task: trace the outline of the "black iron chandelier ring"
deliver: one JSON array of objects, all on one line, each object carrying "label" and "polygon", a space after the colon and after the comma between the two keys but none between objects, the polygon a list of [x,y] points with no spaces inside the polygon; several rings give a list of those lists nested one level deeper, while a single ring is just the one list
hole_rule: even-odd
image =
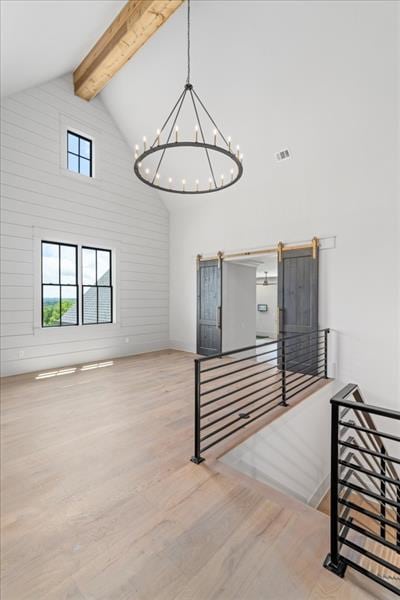
[{"label": "black iron chandelier ring", "polygon": [[[210,193],[222,190],[229,187],[237,182],[241,177],[243,173],[243,165],[241,159],[229,150],[217,145],[199,141],[181,141],[155,145],[146,150],[136,158],[134,165],[134,171],[136,175],[141,181],[150,186],[163,191],[185,194]],[[147,157],[158,152],[165,152],[167,149],[180,148],[183,147],[203,148],[207,151],[213,151],[223,154],[232,160],[235,164],[237,168],[236,176],[233,176],[232,169],[230,180],[221,179],[219,186],[214,177],[209,179],[209,187],[205,189],[199,189],[199,183],[196,182],[193,189],[190,189],[188,181],[182,179],[182,190],[176,187],[160,185],[157,172],[152,178],[145,178],[146,172],[144,166],[144,162]]]}]

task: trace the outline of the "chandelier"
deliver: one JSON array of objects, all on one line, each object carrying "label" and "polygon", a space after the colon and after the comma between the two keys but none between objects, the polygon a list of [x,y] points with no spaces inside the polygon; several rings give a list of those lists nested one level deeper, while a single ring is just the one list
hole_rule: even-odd
[{"label": "chandelier", "polygon": [[[195,194],[215,192],[230,187],[240,179],[243,173],[243,157],[239,145],[233,146],[231,137],[225,137],[200,98],[190,80],[190,0],[187,0],[187,79],[183,90],[161,128],[157,130],[155,140],[148,146],[147,138],[143,136],[143,148],[141,152],[139,145],[135,144],[134,165],[134,171],[137,177],[145,184],[163,191],[184,194]],[[190,178],[183,172],[178,179],[171,177],[171,171],[176,174],[178,161],[174,160],[174,156],[182,155],[182,149],[187,154],[189,149],[196,149],[201,151],[203,164],[199,168],[200,173],[194,178]],[[194,123],[194,127],[191,139],[180,139],[179,121],[185,101]],[[207,141],[206,135],[211,133],[211,135]]]}]

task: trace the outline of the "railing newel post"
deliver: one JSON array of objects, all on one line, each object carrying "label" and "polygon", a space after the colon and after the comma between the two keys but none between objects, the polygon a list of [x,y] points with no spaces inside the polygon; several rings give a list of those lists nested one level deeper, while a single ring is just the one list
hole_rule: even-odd
[{"label": "railing newel post", "polygon": [[[380,474],[385,477],[386,474],[386,462],[385,458],[381,457],[380,460]],[[380,480],[380,488],[382,499],[386,497],[386,484],[385,480]],[[386,539],[386,524],[383,522],[381,522],[380,527],[380,534],[382,538]],[[385,520],[386,516],[386,505],[383,500],[380,504],[380,513]],[[385,447],[381,445],[380,450],[382,454],[385,454]]]},{"label": "railing newel post", "polygon": [[324,378],[328,380],[328,337],[329,329],[325,329],[324,332]]},{"label": "railing newel post", "polygon": [[282,394],[282,403],[281,401],[282,406],[288,406],[288,404],[286,398],[286,358],[285,339],[281,337],[281,374],[282,380],[281,384]]},{"label": "railing newel post", "polygon": [[200,427],[201,412],[200,397],[200,376],[201,378],[200,360],[196,358],[194,361],[195,371],[195,391],[194,422],[194,454],[190,460],[196,464],[199,464],[205,460],[201,455],[200,440],[200,434],[201,436]]},{"label": "railing newel post", "polygon": [[338,516],[338,496],[339,474],[339,404],[331,400],[331,477],[330,500],[330,552],[326,558],[324,564],[325,567],[339,576],[343,578],[346,568],[346,564],[340,560],[339,551]]}]

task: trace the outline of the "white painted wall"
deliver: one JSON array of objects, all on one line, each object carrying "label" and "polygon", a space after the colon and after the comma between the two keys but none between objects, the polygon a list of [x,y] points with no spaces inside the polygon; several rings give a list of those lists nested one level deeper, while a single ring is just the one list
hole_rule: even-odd
[{"label": "white painted wall", "polygon": [[[166,200],[171,210],[170,331],[172,343],[177,347],[195,350],[196,287],[195,258],[197,253],[214,255],[217,250],[236,250],[261,247],[271,244],[309,240],[314,236],[336,235],[336,249],[322,250],[320,264],[320,325],[336,329],[338,358],[336,376],[344,382],[355,382],[360,385],[368,402],[400,408],[398,337],[399,333],[398,224],[395,216],[399,199],[397,174],[399,154],[396,136],[400,102],[397,93],[397,2],[267,2],[257,4],[265,13],[261,31],[252,29],[252,47],[259,59],[235,64],[240,87],[246,91],[243,97],[225,90],[221,77],[216,83],[220,95],[224,91],[225,107],[217,118],[228,120],[231,134],[239,141],[245,154],[245,172],[240,184],[225,191],[184,202],[179,197]],[[230,22],[230,39],[240,41],[244,23]],[[275,162],[275,152],[288,146],[293,156],[290,160]],[[371,286],[371,276],[378,284]]]},{"label": "white painted wall", "polygon": [[[71,76],[66,76],[2,100],[2,158],[1,163],[2,191],[1,322],[2,374],[7,375],[126,355],[168,347],[168,212],[157,195],[137,181],[132,172],[132,153],[99,97],[88,103],[74,96]],[[109,325],[46,329],[41,329],[37,307],[40,296],[40,242],[42,238],[53,241],[86,243],[114,249],[116,273],[116,322]],[[69,173],[63,168],[63,141],[68,123],[95,138],[95,179]]]},{"label": "white painted wall", "polygon": [[308,399],[288,411],[274,422],[258,432],[222,457],[222,461],[251,477],[268,484],[316,508],[330,486],[330,408],[329,399],[339,387],[337,382],[332,382]]},{"label": "white painted wall", "polygon": [[265,335],[271,337],[276,337],[277,333],[277,285],[256,285],[256,304],[267,304],[268,308],[267,312],[259,312],[256,305],[256,330],[257,335]]},{"label": "white painted wall", "polygon": [[226,262],[223,265],[223,282],[222,343],[223,351],[227,351],[243,347],[254,345],[256,338],[256,317],[254,309],[256,298],[256,267]]}]

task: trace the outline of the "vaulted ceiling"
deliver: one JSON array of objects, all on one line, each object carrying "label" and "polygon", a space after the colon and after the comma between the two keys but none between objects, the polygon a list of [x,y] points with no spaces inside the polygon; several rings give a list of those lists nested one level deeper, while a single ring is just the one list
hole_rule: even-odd
[{"label": "vaulted ceiling", "polygon": [[[192,0],[192,81],[225,134],[232,136],[234,144],[239,143],[244,154],[245,177],[235,186],[219,194],[227,201],[246,201],[256,194],[262,193],[268,203],[284,216],[284,206],[279,205],[279,196],[306,195],[317,180],[321,189],[325,184],[325,174],[339,155],[347,150],[347,134],[339,125],[349,119],[349,106],[356,106],[363,112],[369,99],[364,88],[366,66],[379,80],[379,73],[390,66],[377,64],[373,45],[381,43],[380,33],[393,9],[392,3],[318,1]],[[122,7],[125,1],[71,0],[2,1],[3,52],[3,93],[8,94],[40,83],[74,69]],[[161,124],[183,88],[186,76],[186,6],[184,3],[164,25],[113,78],[100,95],[132,149],[145,135],[150,139]],[[169,207],[184,209],[200,202],[215,202],[214,195],[193,198],[162,194]],[[175,178],[188,177],[184,159],[170,175]],[[277,162],[275,153],[288,147],[292,159]],[[188,119],[184,126],[192,136],[195,120]]]}]

